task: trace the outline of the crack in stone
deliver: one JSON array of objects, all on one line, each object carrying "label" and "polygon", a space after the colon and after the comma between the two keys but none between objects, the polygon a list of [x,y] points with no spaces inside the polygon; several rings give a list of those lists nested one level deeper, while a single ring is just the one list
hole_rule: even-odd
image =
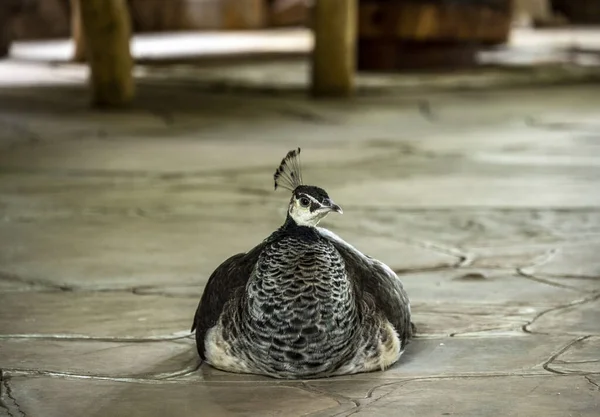
[{"label": "crack in stone", "polygon": [[165,341],[173,341],[193,338],[193,334],[191,334],[186,329],[173,335],[167,336],[135,337],[100,337],[72,334],[0,334],[0,339],[26,339],[49,340],[85,341],[115,342],[138,343],[153,343]]},{"label": "crack in stone", "polygon": [[397,242],[439,253],[456,258],[458,260],[453,264],[440,266],[410,269],[392,268],[394,272],[401,271],[401,273],[408,272],[422,272],[421,269],[424,271],[444,269],[453,269],[468,266],[474,259],[472,255],[463,251],[458,248],[450,247],[429,241],[422,241],[406,238],[400,238],[394,234],[386,233],[373,233],[373,231],[360,226],[358,227],[338,227],[338,229],[347,231],[351,233],[357,233],[373,237],[385,237],[393,240]]},{"label": "crack in stone", "polygon": [[184,377],[197,372],[203,363],[200,361],[192,367],[190,367],[169,373],[156,374],[145,377],[141,376],[123,377],[106,376],[100,375],[84,375],[75,373],[55,371],[16,369],[11,369],[5,368],[5,371],[11,375],[18,376],[43,376],[59,378],[68,378],[84,380],[98,380],[118,382],[143,383],[153,384],[168,383],[186,383],[186,381],[175,379]]},{"label": "crack in stone", "polygon": [[[579,292],[586,292],[579,288],[564,284],[559,283],[541,278],[531,274],[524,272],[523,268],[520,267],[515,269],[518,275],[526,279],[536,282],[551,286],[558,288],[571,290]],[[560,278],[565,278],[564,276]]]},{"label": "crack in stone", "polygon": [[349,397],[343,395],[330,392],[326,390],[320,389],[311,385],[305,381],[302,381],[300,384],[302,389],[308,392],[317,394],[324,395],[333,399],[340,405],[351,403],[353,407],[359,407],[359,402]]},{"label": "crack in stone", "polygon": [[[22,417],[26,417],[26,414],[22,409],[20,405],[17,401],[8,382],[8,379],[3,376],[0,382],[4,387],[6,392],[7,397],[11,400],[16,409]],[[16,417],[8,406],[5,407],[10,417]]]},{"label": "crack in stone", "polygon": [[571,341],[554,353],[543,363],[542,367],[547,371],[555,374],[562,375],[584,375],[588,373],[582,372],[564,372],[556,370],[550,367],[550,366],[556,358],[563,354],[567,351],[573,346],[577,343],[587,339],[593,335],[588,335],[586,336],[582,336],[575,339]]},{"label": "crack in stone", "polygon": [[[520,328],[511,328],[504,326],[495,327],[483,328],[475,330],[467,331],[454,332],[447,335],[449,337],[458,337],[465,336],[471,338],[478,337],[485,337],[483,338],[489,337],[485,335],[481,336],[478,334],[483,333],[491,332],[499,330],[506,332],[511,336],[513,336],[519,332],[520,332]],[[498,337],[498,334],[494,334],[494,337]],[[518,331],[515,329],[519,329]]]},{"label": "crack in stone", "polygon": [[[391,394],[394,390],[390,390],[390,392],[384,394],[372,401],[366,404],[362,404],[354,410],[346,415],[347,416],[353,415],[371,406]],[[398,387],[402,387],[402,386],[407,384],[408,382],[404,383],[398,383]],[[390,385],[392,384],[388,384],[386,385]]]},{"label": "crack in stone", "polygon": [[588,382],[589,383],[595,387],[596,387],[597,390],[600,391],[600,385],[599,385],[595,382],[589,377],[588,376],[584,376],[584,377]]},{"label": "crack in stone", "polygon": [[176,371],[153,374],[149,374],[148,376],[140,376],[122,377],[98,374],[83,374],[59,371],[51,371],[40,369],[6,368],[4,369],[8,372],[14,374],[31,376],[29,375],[59,377],[67,377],[81,379],[110,380],[113,381],[161,381],[170,380],[187,376],[198,371],[202,364],[202,361],[198,361],[192,365]]},{"label": "crack in stone", "polygon": [[[344,410],[338,413],[332,415],[331,417],[335,417],[343,415],[348,416],[355,414],[363,410],[372,404],[378,401],[391,393],[393,390],[372,401],[367,403],[363,403],[362,401],[352,400],[356,405],[356,408],[347,415],[348,410]],[[407,379],[409,380],[394,381],[378,385],[368,390],[364,397],[360,398],[363,400],[371,399],[373,394],[376,390],[388,386],[397,385],[400,387],[408,383],[413,381],[413,379]]]},{"label": "crack in stone", "polygon": [[35,287],[41,287],[46,290],[65,291],[71,291],[70,287],[63,285],[59,285],[51,283],[38,279],[24,278],[15,274],[0,271],[0,281],[23,284],[28,286]]},{"label": "crack in stone", "polygon": [[[132,294],[142,296],[151,296],[155,295],[167,298],[190,298],[197,299],[200,297],[195,293],[191,293],[188,295],[170,294],[166,292],[162,291],[154,292],[155,290],[168,287],[154,286],[141,286],[133,288]],[[182,287],[190,287],[197,286],[197,284],[193,284],[187,285],[182,285]]]},{"label": "crack in stone", "polygon": [[[130,287],[108,287],[88,288],[65,284],[55,284],[39,279],[24,278],[17,275],[0,271],[0,281],[22,284],[27,286],[34,287],[29,291],[39,293],[46,293],[69,292],[86,294],[87,293],[129,293],[140,296],[153,295],[171,298],[197,298],[198,294],[182,295],[174,295],[160,290],[168,288],[168,286],[154,285],[142,285]],[[183,283],[177,285],[181,287],[193,287],[197,286],[197,282]],[[158,290],[148,294],[147,291],[153,291]]]},{"label": "crack in stone", "polygon": [[3,371],[4,370],[0,369],[0,408],[2,408],[6,409],[8,414],[12,417],[12,415],[11,411],[8,406],[4,401],[3,399],[4,383],[4,378]]},{"label": "crack in stone", "polygon": [[574,279],[596,281],[598,280],[598,276],[588,276],[584,275],[566,274],[558,275],[552,274],[543,274],[546,276],[550,278],[555,278]]},{"label": "crack in stone", "polygon": [[391,268],[393,272],[399,275],[406,275],[416,273],[429,272],[442,271],[451,270],[459,268],[458,263],[454,265],[444,266],[443,265],[437,266],[426,267],[414,268]]},{"label": "crack in stone", "polygon": [[594,301],[600,298],[600,294],[594,294],[594,295],[573,301],[569,303],[562,305],[556,306],[543,311],[539,313],[531,320],[522,326],[522,330],[526,333],[533,334],[538,334],[551,335],[551,333],[548,333],[536,331],[532,331],[529,327],[533,324],[539,319],[545,315],[551,312],[555,311],[569,308],[575,306],[585,304],[589,302]]},{"label": "crack in stone", "polygon": [[[545,255],[541,257],[536,261],[526,266],[516,268],[517,274],[529,280],[541,283],[559,288],[573,290],[579,292],[584,292],[581,288],[556,282],[542,278],[533,273],[529,273],[525,271],[525,269],[532,268],[546,263],[553,259],[556,255],[560,252],[559,249],[554,248],[549,250]],[[566,275],[556,275],[556,278],[575,278],[570,276]]]},{"label": "crack in stone", "polygon": [[553,361],[553,363],[558,364],[566,364],[564,365],[573,364],[579,364],[596,363],[600,362],[600,359],[586,360],[580,360],[566,361],[557,359]]},{"label": "crack in stone", "polygon": [[[371,388],[363,398],[364,399],[370,399],[376,390],[389,386],[398,385],[393,390],[370,402],[362,403],[354,410],[345,416],[352,415],[364,410],[392,393],[396,389],[413,382],[418,382],[434,380],[464,379],[481,378],[498,378],[520,376],[543,376],[548,374],[546,373],[490,373],[488,374],[468,374],[446,375],[442,375],[423,377],[419,377],[400,380],[388,382]],[[345,413],[345,411],[331,416],[334,417]]]}]

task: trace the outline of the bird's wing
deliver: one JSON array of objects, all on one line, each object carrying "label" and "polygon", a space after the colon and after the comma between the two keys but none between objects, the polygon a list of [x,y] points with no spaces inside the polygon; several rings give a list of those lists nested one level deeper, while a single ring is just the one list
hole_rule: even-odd
[{"label": "bird's wing", "polygon": [[210,276],[196,311],[191,331],[196,331],[197,347],[201,357],[204,359],[204,339],[207,331],[216,324],[223,310],[226,303],[236,294],[238,290],[244,288],[250,276],[257,261],[259,255],[265,244],[264,242],[259,245],[247,253],[241,253],[234,255],[223,262]]},{"label": "bird's wing", "polygon": [[398,276],[385,264],[362,253],[331,231],[319,227],[318,232],[332,243],[344,260],[348,277],[354,284],[358,291],[357,295],[365,298],[366,292],[373,300],[375,309],[381,312],[395,328],[404,346],[413,334],[413,327],[411,323],[410,303],[406,292]]}]

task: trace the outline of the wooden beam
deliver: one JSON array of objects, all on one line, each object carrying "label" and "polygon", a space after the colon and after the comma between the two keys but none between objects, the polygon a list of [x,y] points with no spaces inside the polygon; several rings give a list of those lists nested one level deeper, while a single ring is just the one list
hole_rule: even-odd
[{"label": "wooden beam", "polygon": [[126,0],[78,0],[83,26],[86,54],[90,67],[90,79],[93,104],[100,107],[121,107],[130,103],[134,97],[133,62],[130,51],[131,23],[127,7]]},{"label": "wooden beam", "polygon": [[317,0],[314,4],[313,16],[314,48],[312,59],[312,91],[315,96],[350,96],[354,90],[354,81],[356,62],[357,4],[359,0]]}]

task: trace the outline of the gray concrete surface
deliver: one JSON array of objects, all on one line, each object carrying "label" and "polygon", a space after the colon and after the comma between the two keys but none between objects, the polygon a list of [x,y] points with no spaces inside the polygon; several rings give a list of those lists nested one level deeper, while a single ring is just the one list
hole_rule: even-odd
[{"label": "gray concrete surface", "polygon": [[[136,108],[123,113],[89,111],[81,69],[8,61],[0,64],[0,74],[13,74],[0,91],[0,367],[3,371],[1,417],[112,416],[491,416],[597,417],[600,401],[600,85],[537,87],[516,90],[422,91],[370,95],[346,102],[311,101],[284,89],[277,94],[215,92],[203,80],[180,82],[178,77],[142,78]],[[189,331],[194,310],[209,274],[225,257],[253,246],[282,223],[289,195],[272,191],[272,173],[283,154],[294,146],[302,146],[305,181],[324,187],[344,209],[344,215],[328,218],[324,224],[368,254],[385,261],[399,273],[411,297],[415,323],[421,331],[399,363],[386,372],[310,381],[282,381],[256,376],[228,374],[199,363]]]}]

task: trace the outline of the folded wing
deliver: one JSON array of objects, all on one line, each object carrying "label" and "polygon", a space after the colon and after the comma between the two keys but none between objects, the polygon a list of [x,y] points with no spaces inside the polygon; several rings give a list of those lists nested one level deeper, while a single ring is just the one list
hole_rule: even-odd
[{"label": "folded wing", "polygon": [[363,254],[351,245],[329,230],[322,228],[318,228],[320,234],[331,242],[341,255],[345,262],[348,277],[353,283],[357,291],[357,296],[365,300],[372,300],[375,310],[381,312],[394,327],[404,347],[413,334],[413,327],[411,323],[410,303],[406,292],[398,276],[386,265],[381,262]]},{"label": "folded wing", "polygon": [[231,299],[241,294],[240,290],[244,289],[257,261],[259,255],[265,243],[262,243],[249,252],[234,255],[222,263],[210,276],[196,311],[191,331],[196,331],[196,337],[198,352],[202,359],[205,359],[204,352],[204,341],[206,333],[210,328],[216,325],[225,306]]}]

